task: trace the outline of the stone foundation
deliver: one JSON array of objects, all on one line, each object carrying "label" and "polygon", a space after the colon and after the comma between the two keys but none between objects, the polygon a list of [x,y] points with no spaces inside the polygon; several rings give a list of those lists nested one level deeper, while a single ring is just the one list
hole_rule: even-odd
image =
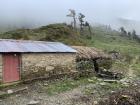
[{"label": "stone foundation", "polygon": [[25,54],[22,54],[22,64],[21,75],[21,79],[28,79],[35,78],[43,76],[49,77],[48,76],[64,73],[65,73],[73,71],[77,70],[76,69],[76,64],[75,60],[76,56],[74,53],[29,53]]}]

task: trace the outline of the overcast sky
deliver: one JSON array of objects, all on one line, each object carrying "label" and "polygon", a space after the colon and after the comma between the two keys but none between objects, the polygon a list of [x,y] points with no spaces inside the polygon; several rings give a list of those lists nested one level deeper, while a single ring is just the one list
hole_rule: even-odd
[{"label": "overcast sky", "polygon": [[7,23],[12,25],[13,24],[28,24],[35,23],[32,25],[43,25],[51,23],[60,22],[67,22],[71,19],[65,16],[69,13],[68,9],[75,9],[78,14],[80,12],[86,15],[86,19],[92,23],[96,22],[97,23],[110,24],[117,18],[122,18],[135,20],[140,21],[140,12],[139,14],[140,8],[140,0],[0,0],[0,24],[8,22]]}]

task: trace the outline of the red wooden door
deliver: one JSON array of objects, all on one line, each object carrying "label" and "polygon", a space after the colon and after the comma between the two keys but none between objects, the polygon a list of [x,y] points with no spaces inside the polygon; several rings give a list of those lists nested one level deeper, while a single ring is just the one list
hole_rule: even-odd
[{"label": "red wooden door", "polygon": [[3,57],[4,66],[3,69],[3,81],[4,83],[8,82],[12,82],[17,81],[20,79],[19,75],[20,59],[19,54],[16,54],[10,53],[8,54],[4,54]]}]

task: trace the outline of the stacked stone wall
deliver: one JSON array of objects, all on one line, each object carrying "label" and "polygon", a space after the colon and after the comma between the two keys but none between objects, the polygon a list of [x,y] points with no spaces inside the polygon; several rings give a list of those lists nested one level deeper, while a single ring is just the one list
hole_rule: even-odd
[{"label": "stacked stone wall", "polygon": [[59,74],[71,72],[76,70],[76,63],[75,58],[76,60],[76,54],[74,53],[29,53],[25,54],[22,54],[22,64],[21,75],[21,79],[27,79],[36,78],[44,76],[48,77],[49,76]]}]

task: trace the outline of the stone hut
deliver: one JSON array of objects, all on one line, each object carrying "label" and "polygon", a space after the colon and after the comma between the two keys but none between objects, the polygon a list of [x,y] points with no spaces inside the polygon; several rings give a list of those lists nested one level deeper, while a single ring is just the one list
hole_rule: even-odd
[{"label": "stone hut", "polygon": [[97,49],[93,47],[79,46],[73,46],[71,47],[77,50],[76,57],[76,61],[78,62],[82,60],[86,61],[90,61],[94,63],[94,68],[97,73],[99,72],[99,66],[97,62],[97,60],[102,59],[111,59],[111,57],[107,54],[106,54],[101,50]]},{"label": "stone hut", "polygon": [[26,79],[30,79],[40,77],[46,77],[51,74],[64,73],[66,73],[77,70],[76,69],[76,61],[75,63],[76,55],[76,50],[62,43],[58,42],[54,42],[36,41],[31,41],[19,40],[5,39],[1,39],[0,42],[0,82],[3,83],[7,83]]}]

